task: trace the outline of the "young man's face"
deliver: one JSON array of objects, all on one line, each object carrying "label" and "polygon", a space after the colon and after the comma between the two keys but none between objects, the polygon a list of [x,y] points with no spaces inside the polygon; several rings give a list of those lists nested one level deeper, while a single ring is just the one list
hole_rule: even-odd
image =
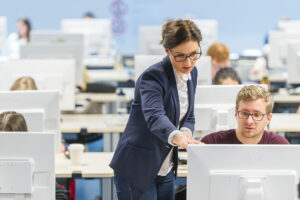
[{"label": "young man's face", "polygon": [[[258,120],[252,119],[254,118],[258,119],[261,114],[266,114],[266,103],[263,98],[259,98],[255,100],[245,101],[240,101],[238,110],[235,113],[235,114],[237,121],[238,127],[236,133],[239,140],[243,143],[258,143],[262,137],[264,130],[264,129],[269,123],[272,117],[272,114],[264,115],[262,119],[260,121]],[[240,119],[245,117],[248,114],[253,114],[255,115],[251,115],[246,119]],[[237,113],[240,112],[239,114]]]}]

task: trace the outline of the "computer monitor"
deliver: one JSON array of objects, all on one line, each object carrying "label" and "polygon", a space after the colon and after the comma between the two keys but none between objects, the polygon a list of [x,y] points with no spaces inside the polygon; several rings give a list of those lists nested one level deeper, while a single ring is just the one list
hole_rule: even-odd
[{"label": "computer monitor", "polygon": [[5,44],[7,33],[7,18],[3,16],[0,16],[0,53],[3,49]]},{"label": "computer monitor", "polygon": [[287,47],[288,42],[300,40],[300,32],[295,32],[275,31],[270,31],[269,34],[269,39],[270,51],[268,55],[268,65],[270,69],[286,69],[288,52]]},{"label": "computer monitor", "polygon": [[165,57],[162,55],[143,55],[139,54],[134,56],[135,76],[135,82],[139,77],[146,69],[152,65],[161,61]]},{"label": "computer monitor", "polygon": [[83,78],[83,46],[78,44],[29,44],[27,45],[22,45],[20,48],[20,58],[23,59],[74,59],[76,63],[75,72],[75,84],[80,86],[81,84],[82,86]]},{"label": "computer monitor", "polygon": [[300,145],[219,145],[214,145],[188,145],[188,165],[187,188],[187,200],[194,200],[202,199],[209,200],[290,200],[297,200],[297,184],[299,183],[300,163],[299,157]]},{"label": "computer monitor", "polygon": [[212,64],[211,57],[209,56],[201,56],[199,60],[197,60],[197,62],[196,66],[198,71],[197,84],[200,85],[211,85],[212,83]]},{"label": "computer monitor", "polygon": [[57,152],[60,152],[61,146],[61,133],[60,124],[61,116],[59,108],[59,95],[58,91],[0,91],[0,100],[1,98],[0,111],[1,113],[7,111],[15,111],[20,113],[24,116],[30,132],[38,131],[53,132],[56,134],[55,143],[55,148]]},{"label": "computer monitor", "polygon": [[161,26],[140,26],[139,29],[139,54],[158,55],[166,55],[164,48],[160,43],[160,42],[162,39],[162,33]]},{"label": "computer monitor", "polygon": [[[208,133],[215,132],[215,131],[231,129],[237,127],[235,116],[235,111],[236,97],[238,93],[245,85],[198,85],[196,89],[195,102],[194,110],[195,120],[195,131],[205,132],[202,136]],[[266,89],[267,89],[267,85],[261,85]]]},{"label": "computer monitor", "polygon": [[[139,77],[146,69],[152,65],[161,61],[165,57],[162,55],[135,55],[134,59],[135,65],[135,82]],[[198,81],[197,81],[199,85],[211,84],[212,83],[211,72],[211,57],[207,56],[201,56],[199,60],[197,61],[196,66],[198,70]]]},{"label": "computer monitor", "polygon": [[300,20],[279,20],[277,24],[278,29],[281,30],[289,32],[300,32]]},{"label": "computer monitor", "polygon": [[23,59],[19,60],[0,61],[0,90],[9,90],[10,88],[17,79],[23,76],[28,76],[32,77],[35,81],[37,85],[38,90],[58,90],[60,94],[60,106],[61,110],[65,111],[69,111],[74,110],[75,106],[75,61],[72,59]]},{"label": "computer monitor", "polygon": [[203,55],[206,55],[207,51],[211,44],[218,41],[218,21],[214,19],[192,19],[193,22],[197,25],[201,32],[203,40],[201,41],[201,45],[203,53]]},{"label": "computer monitor", "polygon": [[112,48],[112,24],[110,19],[63,19],[61,22],[61,30],[66,33],[80,33],[84,35],[85,55],[88,56],[92,54],[93,55],[99,55],[108,56],[111,54]]},{"label": "computer monitor", "polygon": [[287,73],[288,71],[287,83],[292,84],[300,84],[300,78],[299,80],[300,74],[300,41],[296,42],[290,42],[288,43],[288,47],[287,66]]},{"label": "computer monitor", "polygon": [[62,31],[46,30],[34,30],[30,32],[30,43],[33,44],[76,44],[83,45],[84,43],[84,36],[83,34],[75,33],[63,33]]},{"label": "computer monitor", "polygon": [[50,200],[55,199],[55,168],[54,161],[55,157],[54,150],[54,133],[38,132],[34,133],[30,132],[0,132],[0,177],[1,175],[0,184],[1,188],[0,193],[0,199],[11,199]]}]

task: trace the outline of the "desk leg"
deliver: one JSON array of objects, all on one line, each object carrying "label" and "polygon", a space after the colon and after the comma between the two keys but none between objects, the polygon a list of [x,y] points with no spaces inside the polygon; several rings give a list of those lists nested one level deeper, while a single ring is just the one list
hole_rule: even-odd
[{"label": "desk leg", "polygon": [[113,178],[102,178],[102,199],[104,200],[108,199],[106,200],[111,200],[109,199],[113,200]]},{"label": "desk leg", "polygon": [[103,151],[106,152],[111,152],[112,144],[112,140],[111,136],[112,137],[111,133],[103,133]]},{"label": "desk leg", "polygon": [[114,152],[116,150],[118,143],[120,139],[120,133],[112,133],[112,147],[111,151]]}]

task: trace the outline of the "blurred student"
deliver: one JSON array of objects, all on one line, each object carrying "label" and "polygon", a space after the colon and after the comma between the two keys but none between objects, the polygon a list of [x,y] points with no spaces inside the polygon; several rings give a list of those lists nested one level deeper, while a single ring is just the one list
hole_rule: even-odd
[{"label": "blurred student", "polygon": [[[14,111],[8,111],[0,114],[0,132],[27,132],[28,130],[25,119],[22,114],[18,113]],[[68,200],[67,191],[64,190],[60,185],[56,183],[56,200]]]},{"label": "blurred student", "polygon": [[96,18],[94,14],[91,12],[86,12],[83,17],[85,19],[95,19]]},{"label": "blurred student", "polygon": [[229,67],[225,67],[227,68],[221,68],[216,74],[212,82],[215,85],[237,85],[241,84],[241,82],[240,78],[234,69],[233,69]]},{"label": "blurred student", "polygon": [[13,84],[10,89],[11,90],[37,90],[37,87],[35,82],[33,78],[28,76],[25,76],[18,78]]},{"label": "blurred student", "polygon": [[20,57],[20,47],[21,45],[25,45],[29,42],[30,38],[31,24],[28,18],[22,18],[17,21],[17,33],[11,33],[8,37],[3,50],[3,56],[7,56],[8,58],[15,59],[19,59]]},{"label": "blurred student", "polygon": [[225,67],[229,67],[230,65],[229,57],[230,51],[228,47],[224,44],[214,42],[209,48],[206,55],[211,56],[212,60],[212,79],[213,79],[218,70]]},{"label": "blurred student", "polygon": [[[13,84],[10,89],[11,91],[22,90],[38,90],[38,89],[35,82],[33,78],[29,76],[24,76],[19,78],[13,83]],[[63,139],[62,138],[61,152],[65,152],[66,151],[66,147],[65,147]]]}]

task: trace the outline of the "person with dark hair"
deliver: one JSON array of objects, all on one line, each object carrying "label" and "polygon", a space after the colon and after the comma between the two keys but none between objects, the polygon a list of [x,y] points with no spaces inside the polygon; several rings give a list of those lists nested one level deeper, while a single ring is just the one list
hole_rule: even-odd
[{"label": "person with dark hair", "polygon": [[85,19],[94,19],[95,17],[95,15],[91,12],[86,12],[83,17]]},{"label": "person with dark hair", "polygon": [[151,199],[160,199],[169,200],[174,199],[174,184],[177,171],[178,161],[178,147],[187,149],[188,144],[201,143],[192,139],[195,121],[194,114],[194,99],[197,82],[197,76],[196,61],[200,58],[201,54],[200,42],[202,39],[201,32],[193,22],[189,20],[169,20],[163,25],[162,32],[162,44],[167,55],[163,60],[149,67],[141,74],[136,83],[135,90],[135,94],[129,119],[110,164],[115,173],[114,180],[116,186],[117,194],[119,199],[138,199],[142,200]]},{"label": "person with dark hair", "polygon": [[[8,111],[0,114],[0,132],[27,132],[28,130],[25,119],[22,114],[18,113],[14,111]],[[56,184],[56,200],[68,200],[68,195],[67,197],[68,192],[61,187],[57,182]]]},{"label": "person with dark hair", "polygon": [[241,81],[238,75],[234,69],[227,67],[225,68],[221,68],[216,74],[212,82],[213,84],[218,85],[236,85],[241,84]]},{"label": "person with dark hair", "polygon": [[28,18],[22,18],[17,20],[17,33],[11,33],[8,37],[6,41],[5,45],[3,49],[3,56],[6,56],[13,59],[18,59],[19,57],[19,50],[21,45],[25,45],[29,42],[30,38],[31,24]]}]

